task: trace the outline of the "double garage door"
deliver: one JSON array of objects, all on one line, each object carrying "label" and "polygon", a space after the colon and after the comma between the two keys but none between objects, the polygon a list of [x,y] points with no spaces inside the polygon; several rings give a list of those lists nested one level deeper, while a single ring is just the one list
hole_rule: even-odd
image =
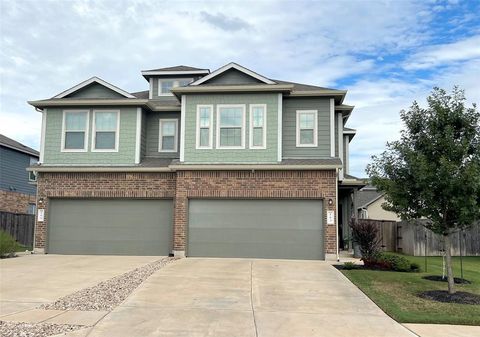
[{"label": "double garage door", "polygon": [[55,254],[94,254],[117,255],[168,255],[172,249],[171,242],[173,227],[173,200],[101,199],[51,199],[49,203],[49,219],[47,252]]},{"label": "double garage door", "polygon": [[[230,200],[194,199],[189,201],[187,255],[201,257],[242,257],[265,258],[306,259],[324,259],[323,243],[324,239],[322,202],[318,200]],[[48,253],[69,254],[142,255],[168,255],[172,249],[173,215],[173,200],[84,199],[51,199],[49,209],[48,243],[47,248]]]}]

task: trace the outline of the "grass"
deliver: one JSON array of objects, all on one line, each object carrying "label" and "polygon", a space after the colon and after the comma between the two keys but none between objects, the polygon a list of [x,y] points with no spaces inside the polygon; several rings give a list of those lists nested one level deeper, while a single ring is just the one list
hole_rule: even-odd
[{"label": "grass", "polygon": [[[423,299],[417,296],[418,293],[428,290],[447,290],[447,282],[438,282],[421,279],[427,275],[442,275],[442,257],[427,257],[428,272],[424,272],[424,257],[405,256],[412,262],[418,263],[423,271],[419,273],[409,273],[358,269],[354,270],[341,270],[345,275],[391,317],[401,323],[426,323],[472,325],[480,325],[480,305],[471,305],[443,303]],[[456,285],[456,290],[480,294],[480,257],[463,257],[463,264],[464,278],[472,282],[472,284]],[[454,276],[460,278],[460,258],[453,258]]]},{"label": "grass", "polygon": [[32,249],[32,247],[26,246],[19,244],[18,249],[17,247],[16,252],[25,252],[23,251],[27,250],[31,251]]}]

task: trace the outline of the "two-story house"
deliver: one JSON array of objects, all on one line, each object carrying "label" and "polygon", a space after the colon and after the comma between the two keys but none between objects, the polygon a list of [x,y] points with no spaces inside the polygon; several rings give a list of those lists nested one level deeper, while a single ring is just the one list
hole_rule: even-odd
[{"label": "two-story house", "polygon": [[32,165],[36,164],[39,158],[39,152],[12,139],[0,134],[0,211],[4,211],[14,213],[19,213],[34,214],[36,202],[36,177],[34,172],[27,172],[26,169]]},{"label": "two-story house", "polygon": [[180,66],[142,71],[150,90],[130,93],[95,77],[79,84],[49,99],[29,102],[42,113],[42,138],[39,165],[29,168],[38,173],[38,207],[43,214],[36,219],[35,248],[46,253],[156,255],[312,259],[324,259],[327,254],[336,255],[347,232],[352,192],[364,183],[348,174],[349,143],[356,131],[344,127],[354,107],[343,104],[346,91],[271,79],[232,62],[212,72],[207,69]]}]

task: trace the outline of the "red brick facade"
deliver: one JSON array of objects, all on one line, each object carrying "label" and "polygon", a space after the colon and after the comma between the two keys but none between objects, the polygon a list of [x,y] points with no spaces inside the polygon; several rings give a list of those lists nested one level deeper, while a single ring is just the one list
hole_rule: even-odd
[{"label": "red brick facade", "polygon": [[[319,171],[258,171],[184,171],[160,173],[40,173],[38,177],[38,198],[43,201],[43,206],[39,204],[39,208],[45,208],[45,221],[36,223],[35,240],[36,248],[45,248],[48,220],[48,198],[174,198],[174,230],[173,247],[174,251],[185,251],[188,222],[188,198],[277,199],[324,199],[325,248],[327,254],[334,254],[336,250],[336,235],[335,225],[326,225],[326,210],[335,211],[337,178],[335,170]],[[331,198],[332,206],[327,205]]]},{"label": "red brick facade", "polygon": [[17,192],[7,191],[0,190],[0,211],[4,211],[14,213],[27,213],[30,204],[36,204],[36,196],[34,195],[26,194]]}]

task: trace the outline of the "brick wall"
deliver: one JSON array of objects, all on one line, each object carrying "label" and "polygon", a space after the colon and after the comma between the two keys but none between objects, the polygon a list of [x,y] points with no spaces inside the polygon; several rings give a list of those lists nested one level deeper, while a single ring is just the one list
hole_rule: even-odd
[{"label": "brick wall", "polygon": [[[45,208],[45,222],[36,222],[35,235],[35,248],[45,249],[46,237],[48,222],[48,203],[50,198],[152,198],[156,199],[163,198],[174,198],[175,194],[175,173],[95,173],[39,173],[37,178],[38,190],[38,197],[39,201],[38,208]],[[42,199],[43,203],[39,203]]]},{"label": "brick wall", "polygon": [[[35,241],[35,248],[45,248],[48,219],[48,198],[174,198],[174,251],[185,251],[188,220],[188,198],[197,198],[302,199],[324,199],[325,248],[328,255],[336,252],[336,246],[335,225],[326,225],[326,210],[335,210],[336,186],[337,181],[335,170],[328,171],[179,171],[175,173],[40,173],[38,177],[38,198],[43,200],[43,206],[37,206],[45,209],[45,222],[36,222]],[[328,199],[333,200],[333,206],[328,206]]]},{"label": "brick wall", "polygon": [[35,195],[26,194],[22,193],[0,190],[0,211],[5,211],[15,213],[27,213],[29,204],[35,204],[36,200]]},{"label": "brick wall", "polygon": [[[335,170],[330,171],[181,171],[177,172],[177,180],[175,204],[174,229],[174,250],[181,251],[185,250],[187,225],[188,205],[188,198],[244,198],[253,199],[258,198],[273,199],[277,198],[288,199],[324,199],[325,248],[328,255],[336,252],[336,234],[335,225],[326,225],[326,209],[335,211],[336,185],[337,181]],[[333,200],[333,206],[328,206],[328,199]]]}]

